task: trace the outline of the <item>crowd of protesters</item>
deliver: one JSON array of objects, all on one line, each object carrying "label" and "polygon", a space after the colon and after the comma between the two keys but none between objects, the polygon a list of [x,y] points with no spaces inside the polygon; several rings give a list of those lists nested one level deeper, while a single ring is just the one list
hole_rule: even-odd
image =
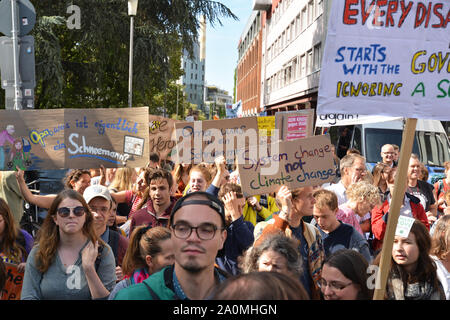
[{"label": "crowd of protesters", "polygon": [[[383,240],[387,224],[398,162],[398,147],[384,144],[380,151],[380,161],[371,172],[367,172],[365,160],[356,150],[339,148],[335,161],[341,178],[321,186],[309,186],[291,190],[284,185],[275,193],[244,197],[237,169],[228,165],[222,155],[212,164],[175,164],[161,161],[154,153],[147,167],[69,171],[65,180],[65,190],[55,195],[38,195],[29,190],[21,170],[15,173],[17,191],[25,201],[49,210],[35,238],[19,226],[17,207],[9,197],[0,194],[0,289],[6,284],[5,265],[14,264],[24,274],[21,299],[55,299],[164,300],[233,299],[372,300],[375,285],[370,283],[371,267],[379,265]],[[404,197],[399,214],[416,219],[406,237],[395,236],[385,298],[392,300],[450,300],[450,187],[450,162],[445,163],[445,177],[432,185],[428,184],[419,158],[413,154],[409,161],[407,181],[397,183]]]}]

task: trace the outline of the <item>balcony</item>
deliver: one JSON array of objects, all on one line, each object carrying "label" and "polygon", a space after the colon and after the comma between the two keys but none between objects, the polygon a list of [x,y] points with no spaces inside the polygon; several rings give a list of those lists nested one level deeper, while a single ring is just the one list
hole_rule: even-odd
[{"label": "balcony", "polygon": [[272,0],[253,0],[253,10],[260,11],[264,11],[269,10],[272,6]]}]

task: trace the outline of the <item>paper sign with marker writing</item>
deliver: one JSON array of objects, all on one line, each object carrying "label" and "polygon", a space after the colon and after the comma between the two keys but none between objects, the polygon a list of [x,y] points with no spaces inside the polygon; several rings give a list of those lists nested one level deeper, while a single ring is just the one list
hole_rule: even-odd
[{"label": "paper sign with marker writing", "polygon": [[402,237],[407,238],[412,227],[414,223],[415,219],[413,218],[401,215],[400,214],[398,221],[395,235],[397,236],[401,236]]},{"label": "paper sign with marker writing", "polygon": [[175,123],[179,123],[183,121],[157,116],[155,115],[149,115],[149,152],[152,153],[153,152],[158,154],[161,159],[167,159],[170,155],[173,149],[176,145],[175,127]]},{"label": "paper sign with marker writing", "polygon": [[[248,196],[276,192],[284,185],[288,186],[291,190],[299,187],[321,185],[334,179],[336,174],[333,159],[332,145],[328,135],[322,135],[291,141],[282,141],[278,143],[278,152],[275,153],[267,152],[264,155],[260,147],[258,151],[256,146],[250,147],[238,160],[239,171],[242,189],[245,196]],[[267,151],[276,149],[272,148]]]},{"label": "paper sign with marker writing", "polygon": [[317,114],[352,114],[400,117],[423,119],[450,120],[449,106],[450,102],[450,33],[448,28],[450,13],[450,1],[434,0],[422,1],[416,0],[406,1],[341,0],[332,2],[327,35],[321,69],[317,110]]}]

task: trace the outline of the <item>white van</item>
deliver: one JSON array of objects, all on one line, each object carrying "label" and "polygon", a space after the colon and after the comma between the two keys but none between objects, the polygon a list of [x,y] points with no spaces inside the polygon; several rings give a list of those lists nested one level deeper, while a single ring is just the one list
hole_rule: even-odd
[{"label": "white van", "polygon": [[[424,120],[418,119],[416,127],[415,139],[412,152],[418,155],[420,159],[426,166],[429,172],[428,183],[434,183],[437,178],[441,178],[444,174],[444,169],[443,165],[445,161],[450,161],[450,145],[448,137],[440,121],[434,120]],[[372,170],[375,164],[381,160],[380,149],[385,144],[396,144],[401,148],[402,137],[404,125],[404,120],[400,119],[398,120],[354,125],[352,132],[350,147],[359,150],[366,160],[368,170]]]}]

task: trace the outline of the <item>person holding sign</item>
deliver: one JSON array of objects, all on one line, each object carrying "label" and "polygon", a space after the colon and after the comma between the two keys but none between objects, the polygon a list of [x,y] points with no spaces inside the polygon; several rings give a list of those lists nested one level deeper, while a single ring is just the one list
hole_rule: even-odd
[{"label": "person holding sign", "polygon": [[219,254],[216,260],[216,262],[220,268],[234,275],[241,273],[237,265],[238,261],[238,257],[242,255],[254,242],[254,234],[253,236],[254,227],[252,223],[244,220],[243,215],[243,209],[245,202],[241,187],[239,185],[232,183],[227,183],[220,188],[218,198],[224,203],[226,223],[227,238],[224,244],[224,249]]},{"label": "person holding sign", "polygon": [[325,256],[322,240],[319,230],[301,218],[312,215],[315,201],[313,194],[313,187],[304,187],[296,189],[291,192],[286,186],[282,186],[277,193],[278,207],[282,207],[279,213],[273,215],[273,218],[266,222],[261,222],[256,225],[254,233],[255,235],[255,241],[254,246],[259,246],[266,237],[275,234],[282,233],[301,241],[299,248],[303,261],[303,273],[301,279],[303,285],[312,300],[320,300],[320,290],[318,286],[322,264]]},{"label": "person holding sign", "polygon": [[226,183],[229,178],[230,174],[226,167],[226,160],[224,156],[220,156],[215,159],[215,172],[214,178],[211,183],[211,174],[212,170],[210,171],[205,164],[200,164],[195,166],[190,170],[189,177],[189,183],[186,187],[184,194],[185,195],[191,192],[201,191],[209,193],[217,197],[221,186]]},{"label": "person holding sign", "polygon": [[39,242],[32,250],[28,256],[21,296],[21,300],[55,300],[68,299],[77,300],[104,299],[108,297],[116,282],[114,255],[110,247],[95,234],[93,215],[88,205],[81,194],[73,190],[65,190],[58,194],[51,206],[40,230]]},{"label": "person holding sign", "polygon": [[[37,195],[32,193],[29,189],[25,181],[24,176],[24,171],[17,167],[16,178],[18,183],[22,194],[24,198],[27,202],[48,210],[58,195],[53,194],[45,195]],[[68,189],[72,189],[78,192],[82,195],[85,189],[90,186],[91,176],[89,170],[76,169],[68,171],[68,172],[64,180],[65,188]]]},{"label": "person holding sign", "polygon": [[[386,288],[385,300],[445,300],[445,295],[441,284],[438,278],[436,270],[436,265],[429,255],[431,247],[431,240],[427,228],[419,221],[415,219],[410,229],[404,236],[395,235],[392,253],[391,267],[389,273]],[[380,253],[374,261],[375,266],[379,264],[381,257]]]}]

